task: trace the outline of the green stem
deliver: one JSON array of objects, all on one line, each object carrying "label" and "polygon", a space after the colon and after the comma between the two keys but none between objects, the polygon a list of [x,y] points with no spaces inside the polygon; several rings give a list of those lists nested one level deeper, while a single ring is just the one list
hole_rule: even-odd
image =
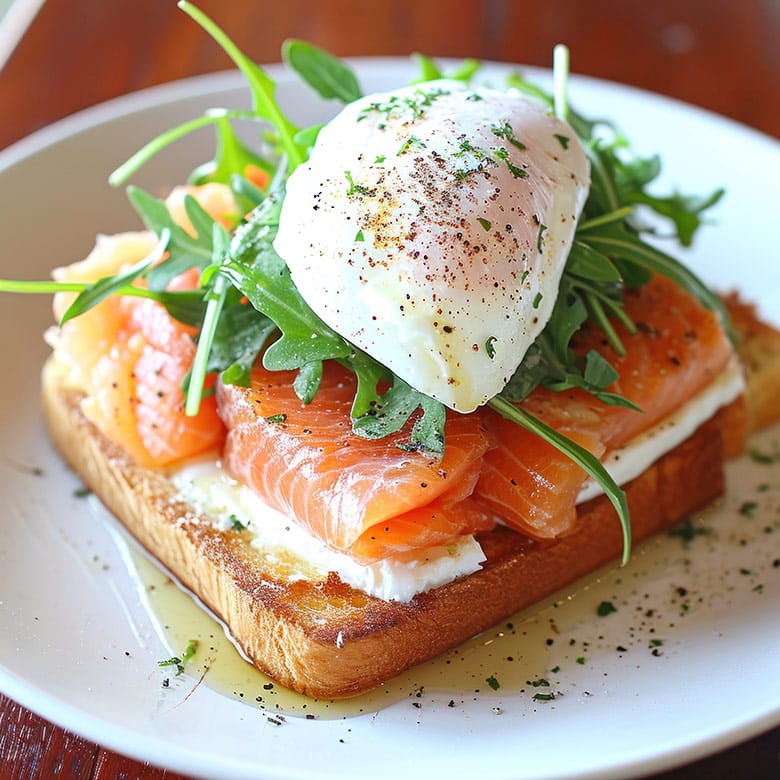
[{"label": "green stem", "polygon": [[585,297],[589,308],[593,317],[604,332],[610,344],[617,354],[625,357],[626,351],[618,335],[605,312],[598,294],[590,292],[585,292]]},{"label": "green stem", "polygon": [[198,129],[216,122],[218,117],[210,116],[203,116],[186,122],[158,136],[144,146],[110,174],[108,183],[114,186],[120,186],[124,183],[142,166],[164,148],[179,139]]},{"label": "green stem", "polygon": [[121,186],[147,162],[169,145],[189,134],[204,127],[220,123],[230,119],[242,119],[258,121],[257,115],[251,112],[243,110],[211,109],[202,116],[185,122],[165,132],[151,140],[135,153],[125,162],[112,172],[109,178],[109,183],[113,186]]},{"label": "green stem", "polygon": [[208,296],[208,301],[203,321],[198,338],[198,345],[190,376],[185,403],[185,415],[194,416],[198,414],[200,408],[207,371],[208,359],[221,312],[224,306],[225,297],[230,285],[227,279],[219,273],[214,282],[213,287]]},{"label": "green stem", "polygon": [[242,52],[220,27],[198,8],[186,0],[179,0],[178,6],[211,35],[247,78],[254,100],[254,107],[257,113],[271,122],[279,134],[279,138],[288,158],[289,173],[305,160],[305,153],[295,141],[295,136],[298,130],[287,118],[280,109],[273,95],[275,84],[259,67]]},{"label": "green stem", "polygon": [[624,258],[653,272],[661,274],[674,281],[694,295],[703,305],[717,313],[729,337],[734,341],[734,336],[729,315],[722,300],[701,281],[696,274],[675,259],[647,244],[629,240],[615,235],[595,235],[588,238],[588,243],[605,254]]},{"label": "green stem", "polygon": [[585,231],[613,222],[619,221],[631,215],[634,210],[632,206],[626,206],[600,216],[578,223],[577,232]]},{"label": "green stem", "polygon": [[554,94],[553,101],[555,116],[561,120],[566,121],[569,113],[567,95],[567,86],[569,74],[569,48],[562,44],[559,44],[554,47],[553,54],[553,77],[554,83],[553,90]]},{"label": "green stem", "polygon": [[85,283],[68,283],[53,281],[34,281],[12,280],[0,279],[0,292],[35,294],[49,294],[63,292],[82,292],[88,285]]},{"label": "green stem", "polygon": [[594,190],[597,181],[603,189],[604,194],[608,202],[608,213],[613,213],[617,211],[620,205],[614,182],[605,169],[604,163],[595,142],[585,148],[590,150],[589,158],[591,165],[591,175],[592,179],[591,194]]},{"label": "green stem", "polygon": [[[91,287],[93,283],[79,282],[62,282],[45,280],[41,281],[29,281],[0,279],[0,292],[7,292],[17,294],[53,294],[65,292],[82,292]],[[113,294],[155,299],[159,299],[159,293],[143,288],[132,285],[128,285],[117,290]]]},{"label": "green stem", "polygon": [[637,326],[626,313],[624,309],[621,301],[616,301],[596,288],[590,292],[596,296],[603,306],[608,308],[612,316],[616,317],[623,325],[629,333],[633,335],[637,332]]},{"label": "green stem", "polygon": [[518,406],[500,396],[496,396],[487,403],[493,409],[507,419],[519,425],[553,446],[579,466],[600,485],[606,495],[616,509],[623,533],[622,565],[626,564],[630,558],[631,544],[631,533],[630,516],[625,492],[621,489],[597,458],[587,450],[556,431]]}]

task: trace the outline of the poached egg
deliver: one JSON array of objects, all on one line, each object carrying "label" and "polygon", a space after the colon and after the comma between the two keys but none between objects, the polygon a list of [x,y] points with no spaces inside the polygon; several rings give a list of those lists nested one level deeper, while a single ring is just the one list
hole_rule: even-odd
[{"label": "poached egg", "polygon": [[460,82],[438,81],[365,97],[345,107],[319,134],[309,159],[289,176],[275,247],[308,305],[326,324],[421,392],[464,414],[474,410],[501,391],[550,317],[577,222],[589,190],[589,163],[573,129],[516,91],[469,87]]}]

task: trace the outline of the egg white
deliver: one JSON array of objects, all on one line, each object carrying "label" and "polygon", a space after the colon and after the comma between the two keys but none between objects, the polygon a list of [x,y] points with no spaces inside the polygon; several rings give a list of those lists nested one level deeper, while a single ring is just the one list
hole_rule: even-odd
[{"label": "egg white", "polygon": [[470,412],[500,392],[550,317],[574,231],[589,188],[589,163],[573,129],[515,91],[472,89],[460,83],[440,81],[369,96],[349,105],[321,131],[309,159],[289,176],[275,249],[288,265],[294,282],[309,305],[327,324],[421,392],[460,412]]}]

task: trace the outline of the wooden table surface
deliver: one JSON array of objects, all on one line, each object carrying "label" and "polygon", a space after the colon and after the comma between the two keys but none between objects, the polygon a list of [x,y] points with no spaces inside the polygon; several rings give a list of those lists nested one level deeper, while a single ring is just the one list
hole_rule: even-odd
[{"label": "wooden table surface", "polygon": [[[503,60],[548,66],[552,45],[562,41],[570,46],[573,71],[644,87],[721,113],[780,138],[780,4],[775,0],[661,0],[640,3],[627,0],[550,0],[530,3],[517,0],[301,0],[200,0],[199,6],[219,22],[243,50],[260,63],[278,61],[280,42],[287,37],[302,37],[341,55],[407,54],[416,50],[435,55]],[[166,81],[230,67],[220,49],[168,0],[47,0],[0,74],[0,148],[73,112],[112,97]],[[0,778],[173,778],[178,776],[119,756],[49,723],[0,694]],[[742,745],[662,776],[673,780],[780,777],[780,728]]]}]

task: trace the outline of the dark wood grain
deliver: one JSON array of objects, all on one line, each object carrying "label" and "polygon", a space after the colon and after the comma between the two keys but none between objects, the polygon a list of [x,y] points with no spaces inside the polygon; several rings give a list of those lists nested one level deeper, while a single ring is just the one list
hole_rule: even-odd
[{"label": "dark wood grain", "polygon": [[[553,0],[532,3],[512,0],[278,0],[274,3],[257,0],[200,0],[199,6],[222,24],[239,46],[258,62],[278,61],[280,42],[287,37],[302,37],[343,56],[401,54],[419,51],[438,56],[474,57],[548,66],[554,43],[566,42],[571,50],[573,71],[635,85],[715,111],[780,138],[780,4],[773,0],[656,0],[640,4],[617,0]],[[230,68],[230,62],[216,45],[169,0],[48,0],[0,75],[0,148],[78,110],[125,93],[175,79]],[[124,758],[50,724],[0,694],[0,780],[46,778],[175,780],[180,776]],[[716,780],[720,778],[772,778],[780,776],[780,730],[774,730],[741,746],[660,776],[667,780]]]},{"label": "dark wood grain", "polygon": [[[690,0],[684,4],[671,0],[629,5],[622,0],[568,0],[535,4],[506,0],[462,0],[458,2],[403,0],[335,0],[313,3],[303,0],[287,0],[272,7],[254,0],[235,0],[227,9],[221,0],[202,0],[200,6],[220,22],[240,46],[259,62],[278,61],[280,42],[287,37],[303,37],[342,55],[407,54],[415,50],[442,56],[470,56],[548,66],[555,42],[569,43],[574,71],[647,88],[724,114],[775,136],[780,136],[777,76],[780,71],[780,6],[771,0]],[[69,0],[48,0],[28,34],[0,74],[0,148],[42,126],[82,108],[131,91],[178,78],[228,68],[230,63],[215,43],[171,2],[80,0],[76,8]]]},{"label": "dark wood grain", "polygon": [[92,772],[99,750],[94,744],[50,724],[6,697],[0,695],[0,778],[72,778],[76,780],[87,780],[93,776]]}]

